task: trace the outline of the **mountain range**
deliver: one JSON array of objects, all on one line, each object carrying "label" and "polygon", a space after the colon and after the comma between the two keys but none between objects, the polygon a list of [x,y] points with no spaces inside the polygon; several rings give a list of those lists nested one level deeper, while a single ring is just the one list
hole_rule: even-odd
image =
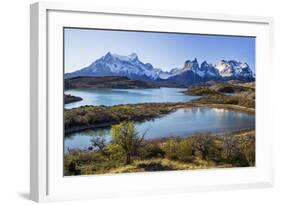
[{"label": "mountain range", "polygon": [[183,85],[188,85],[202,83],[212,80],[234,80],[251,81],[255,80],[255,75],[252,71],[247,63],[242,63],[235,60],[222,60],[216,64],[211,64],[205,61],[200,64],[197,59],[185,61],[183,67],[179,68],[174,68],[169,71],[164,71],[160,68],[155,68],[149,63],[144,63],[138,58],[137,54],[133,53],[127,56],[115,54],[108,52],[107,54],[98,59],[88,66],[79,70],[65,74],[65,78],[69,78],[81,76],[124,76],[130,79],[134,80],[159,81],[173,83]]}]

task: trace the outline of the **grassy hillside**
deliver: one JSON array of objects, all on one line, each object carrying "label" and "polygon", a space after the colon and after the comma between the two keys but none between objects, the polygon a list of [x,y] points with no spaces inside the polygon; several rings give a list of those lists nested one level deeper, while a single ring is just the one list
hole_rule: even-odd
[{"label": "grassy hillside", "polygon": [[215,83],[209,86],[190,86],[188,90],[184,92],[185,94],[198,96],[207,95],[213,95],[221,93],[223,94],[225,93],[234,94],[242,92],[255,92],[255,83],[253,82],[249,83],[240,83],[236,84],[230,83]]},{"label": "grassy hillside", "polygon": [[[233,105],[249,108],[255,108],[255,83],[251,82],[253,83],[245,83],[233,84],[227,83],[221,84],[216,84],[209,86],[193,86],[191,87],[186,91],[183,93],[190,95],[202,96],[202,97],[198,99],[193,101],[193,102],[205,104]],[[227,95],[227,93],[231,93],[231,95]]]},{"label": "grassy hillside", "polygon": [[250,99],[246,97],[243,97],[239,95],[235,96],[237,95],[232,96],[220,94],[215,94],[217,95],[212,95],[204,96],[201,98],[193,101],[195,102],[205,104],[211,104],[230,105],[235,105],[248,108],[252,108],[255,109],[255,101],[254,99]]},{"label": "grassy hillside", "polygon": [[255,91],[255,89],[254,87],[250,87],[243,84],[235,84],[225,83],[223,84],[216,84],[210,87],[210,89],[216,91],[216,92],[225,93],[234,93],[245,92],[250,91],[248,92]]}]

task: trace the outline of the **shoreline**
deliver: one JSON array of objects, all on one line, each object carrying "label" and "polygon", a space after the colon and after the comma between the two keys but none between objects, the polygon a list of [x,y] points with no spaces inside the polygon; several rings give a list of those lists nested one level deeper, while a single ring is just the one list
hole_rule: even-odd
[{"label": "shoreline", "polygon": [[[202,107],[214,108],[221,109],[233,110],[239,112],[247,113],[250,114],[255,115],[255,109],[251,108],[244,107],[236,105],[222,104],[206,104],[202,103],[190,102],[191,103],[186,103],[175,105],[171,105],[170,110],[167,114],[161,115],[157,117],[151,118],[154,119],[160,118],[162,117],[169,114],[174,111],[178,110],[179,109],[186,109]],[[121,122],[107,122],[105,123],[96,124],[90,125],[86,125],[77,127],[67,128],[69,129],[64,129],[64,135],[76,133],[82,131],[89,129],[104,128],[112,126],[112,125],[120,123]],[[150,119],[145,119],[147,120],[137,121],[134,122],[140,122],[148,120],[152,120]]]},{"label": "shoreline", "polygon": [[174,140],[181,140],[195,136],[197,135],[195,134],[206,134],[206,133],[210,134],[210,136],[216,137],[220,137],[226,135],[224,134],[228,134],[232,136],[240,136],[249,134],[255,132],[255,128],[246,128],[244,129],[236,130],[232,131],[214,132],[208,132],[196,133],[188,135],[182,136],[168,137],[164,137],[152,139],[144,139],[144,141],[151,142],[164,142],[171,139]]},{"label": "shoreline", "polygon": [[207,104],[201,103],[197,103],[195,104],[199,107],[207,107],[211,108],[226,109],[231,110],[253,114],[255,115],[255,109],[253,108],[249,108],[237,105],[225,104]]},{"label": "shoreline", "polygon": [[88,125],[79,127],[75,127],[68,129],[64,129],[64,134],[70,134],[86,130],[91,129],[100,128],[104,128],[109,127],[113,125],[119,123],[117,122],[106,122],[108,123],[103,123],[95,125]]}]

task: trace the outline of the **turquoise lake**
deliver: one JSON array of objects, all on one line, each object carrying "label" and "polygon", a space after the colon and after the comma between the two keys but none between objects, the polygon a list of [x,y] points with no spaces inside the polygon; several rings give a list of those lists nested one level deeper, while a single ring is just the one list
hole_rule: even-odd
[{"label": "turquoise lake", "polygon": [[[145,132],[148,129],[145,139],[152,139],[175,136],[176,137],[183,137],[191,135],[198,132],[221,132],[232,131],[251,128],[255,128],[255,115],[223,109],[201,107],[199,108],[194,108],[180,109],[167,115],[151,120],[136,123],[136,129],[141,134]],[[155,102],[186,102],[197,98],[197,97],[185,95],[180,92],[186,89],[176,88],[162,88],[160,89],[98,89],[70,90],[65,93],[78,96],[83,97],[83,101],[68,104],[64,107],[69,108],[78,107],[82,105],[110,105],[134,103]],[[91,144],[91,139],[97,136],[101,136],[106,138],[108,142],[111,140],[111,127],[99,129],[92,129],[67,135],[64,141],[65,151],[69,149],[87,149]]]},{"label": "turquoise lake", "polygon": [[152,89],[77,89],[69,90],[65,91],[65,94],[70,94],[76,96],[82,97],[83,100],[65,105],[65,108],[73,108],[85,105],[105,105],[110,106],[120,104],[135,104],[139,103],[160,102],[158,103],[167,102],[187,102],[199,98],[196,96],[189,96],[180,92],[187,90],[183,88],[154,88]]}]

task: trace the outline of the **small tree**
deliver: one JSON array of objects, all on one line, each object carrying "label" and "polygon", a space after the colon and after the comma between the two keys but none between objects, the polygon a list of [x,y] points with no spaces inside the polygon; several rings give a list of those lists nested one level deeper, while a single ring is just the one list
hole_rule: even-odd
[{"label": "small tree", "polygon": [[146,130],[142,136],[139,136],[139,135],[135,128],[134,123],[130,121],[126,121],[121,123],[117,125],[113,125],[112,128],[112,133],[113,143],[115,143],[119,145],[123,150],[126,156],[126,164],[131,164],[131,160],[132,156],[136,154],[139,148],[140,147],[145,135],[148,130]]}]

